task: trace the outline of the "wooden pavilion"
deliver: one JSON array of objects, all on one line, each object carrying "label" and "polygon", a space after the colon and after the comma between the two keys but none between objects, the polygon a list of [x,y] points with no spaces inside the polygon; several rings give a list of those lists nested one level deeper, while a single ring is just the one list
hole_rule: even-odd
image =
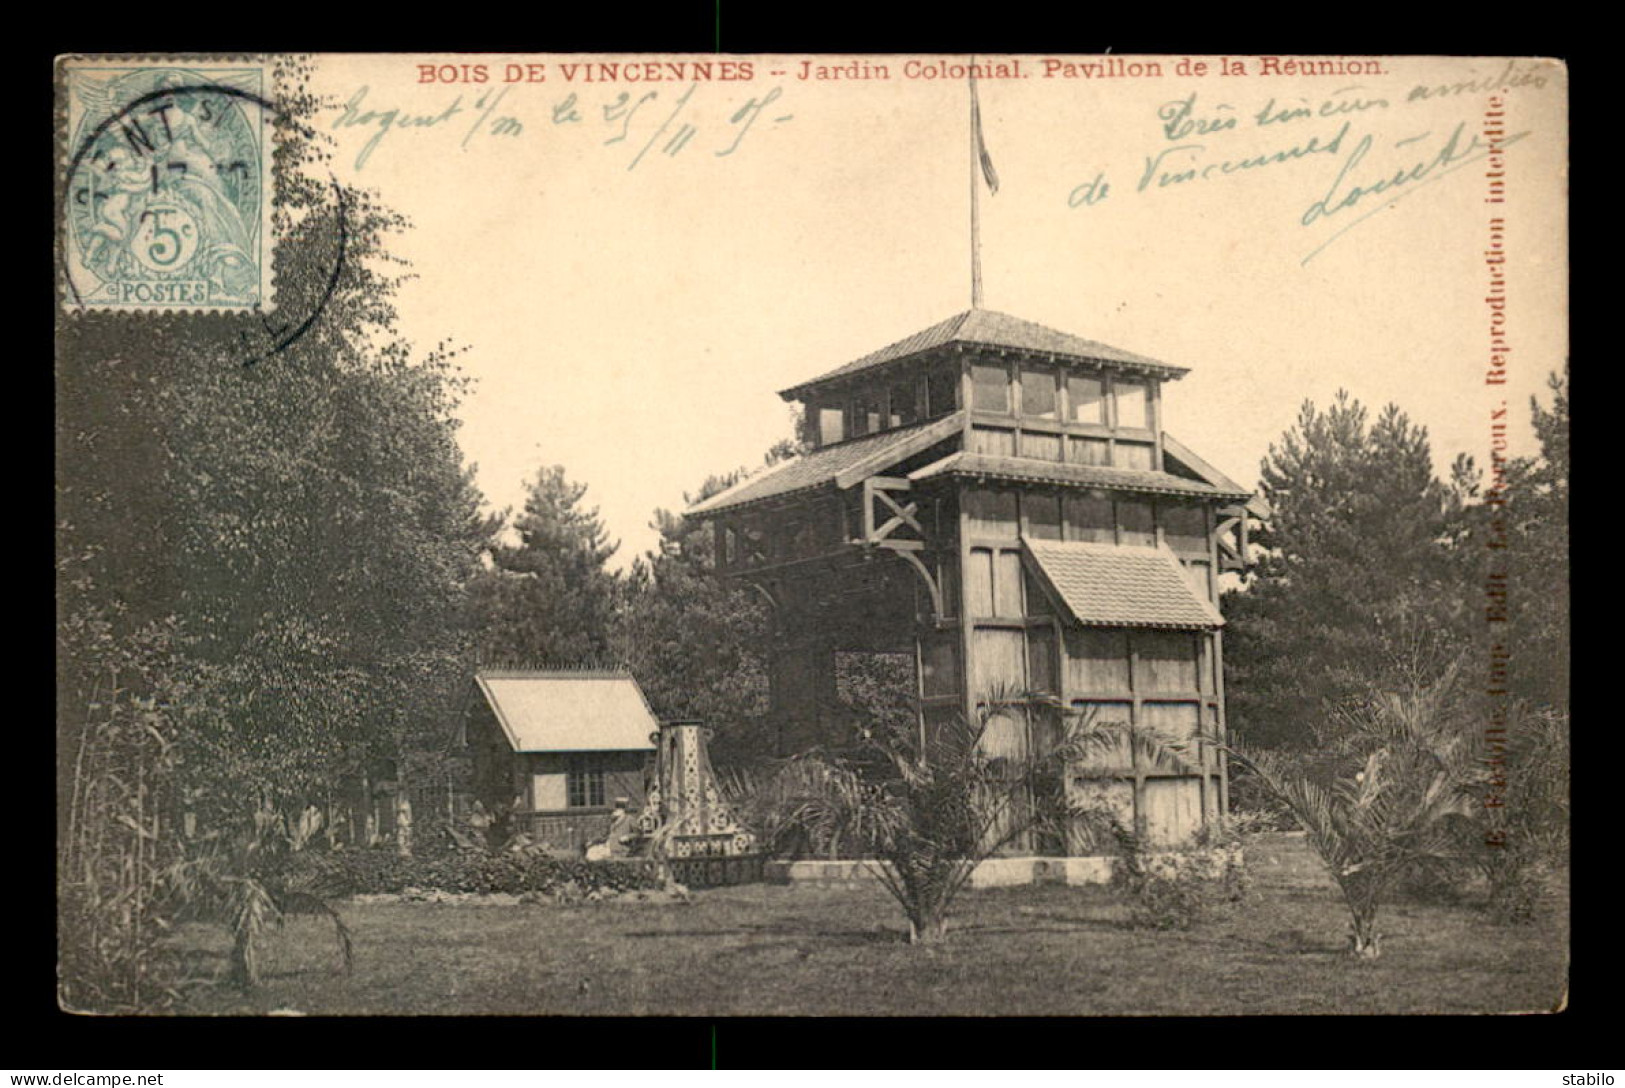
[{"label": "wooden pavilion", "polygon": [[[1177,736],[1223,735],[1224,703],[1218,576],[1247,563],[1249,521],[1266,513],[1258,499],[1161,430],[1163,388],[1187,370],[994,311],[974,308],[779,394],[803,409],[805,455],[769,468],[694,506],[688,514],[714,523],[718,568],[758,587],[774,605],[778,630],[770,674],[779,748],[788,754],[827,739],[836,722],[836,657],[844,652],[899,654],[911,662],[923,730],[951,715],[973,716],[989,691],[1034,692]],[[1226,811],[1225,761],[1206,745],[1184,768],[1171,768],[1125,746],[1115,759],[1065,775],[1069,801],[1108,805],[1152,844],[1177,845]],[[1011,713],[995,719],[986,742],[1014,755],[1042,742],[1036,721]],[[1017,854],[1069,855],[1089,851],[1079,835],[1061,841],[1029,836],[1010,848]]]}]

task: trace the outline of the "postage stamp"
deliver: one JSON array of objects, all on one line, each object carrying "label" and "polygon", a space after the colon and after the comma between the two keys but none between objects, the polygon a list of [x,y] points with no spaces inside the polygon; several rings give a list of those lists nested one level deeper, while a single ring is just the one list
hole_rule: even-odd
[{"label": "postage stamp", "polygon": [[274,195],[269,66],[257,63],[218,64],[185,60],[136,63],[67,58],[60,63],[66,106],[58,245],[64,276],[62,303],[69,309],[119,309],[141,311],[268,311],[273,305],[270,223]]}]

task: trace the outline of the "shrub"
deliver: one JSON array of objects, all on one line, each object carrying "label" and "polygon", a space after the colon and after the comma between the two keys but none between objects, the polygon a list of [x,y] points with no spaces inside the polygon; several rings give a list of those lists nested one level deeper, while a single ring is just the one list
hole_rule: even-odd
[{"label": "shrub", "polygon": [[341,851],[327,856],[321,880],[322,891],[332,895],[377,894],[399,893],[410,888],[454,893],[495,894],[553,893],[569,883],[582,890],[620,892],[659,889],[663,883],[657,866],[645,861],[600,861],[560,860],[540,853],[520,852],[478,854],[467,852],[427,858],[403,857],[392,850]]},{"label": "shrub", "polygon": [[1131,926],[1159,930],[1185,930],[1245,900],[1251,888],[1244,866],[1240,842],[1233,832],[1210,832],[1205,828],[1191,849],[1152,853],[1138,836],[1119,825],[1114,828],[1119,854],[1112,882],[1129,900]]}]

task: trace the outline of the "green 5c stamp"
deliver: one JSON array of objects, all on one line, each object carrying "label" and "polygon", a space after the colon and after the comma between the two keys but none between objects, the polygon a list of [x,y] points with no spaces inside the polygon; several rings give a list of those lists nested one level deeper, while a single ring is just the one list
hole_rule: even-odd
[{"label": "green 5c stamp", "polygon": [[72,58],[62,61],[67,106],[60,249],[66,282],[62,300],[69,309],[188,311],[269,311],[273,305],[270,226],[273,195],[272,132],[268,66],[247,63],[213,64],[197,61],[122,62],[116,59]]}]

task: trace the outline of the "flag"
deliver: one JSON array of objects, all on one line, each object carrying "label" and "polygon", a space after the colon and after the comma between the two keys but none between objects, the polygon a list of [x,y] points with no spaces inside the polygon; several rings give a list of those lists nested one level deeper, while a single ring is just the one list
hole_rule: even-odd
[{"label": "flag", "polygon": [[996,194],[999,186],[998,177],[987,149],[983,132],[979,102],[974,74],[974,59],[970,81],[971,107],[974,138],[982,173],[991,193]]}]

